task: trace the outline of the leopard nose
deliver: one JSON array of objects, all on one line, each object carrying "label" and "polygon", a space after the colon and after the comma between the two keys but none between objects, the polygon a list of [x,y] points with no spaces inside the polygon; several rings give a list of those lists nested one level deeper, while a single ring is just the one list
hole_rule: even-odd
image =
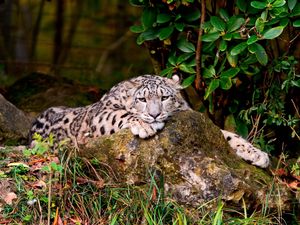
[{"label": "leopard nose", "polygon": [[161,114],[159,113],[153,113],[149,114],[153,119],[155,119]]}]

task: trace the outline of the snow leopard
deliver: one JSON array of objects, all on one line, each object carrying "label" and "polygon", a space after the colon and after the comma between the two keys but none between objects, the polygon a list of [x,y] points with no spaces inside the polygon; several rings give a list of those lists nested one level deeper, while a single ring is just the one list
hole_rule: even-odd
[{"label": "snow leopard", "polygon": [[[125,128],[129,128],[133,134],[138,136],[143,139],[153,136],[164,127],[166,120],[177,112],[188,110],[192,110],[188,103],[181,94],[182,87],[180,79],[178,75],[174,75],[170,78],[153,75],[143,75],[119,83],[113,87],[97,102],[88,106],[75,108],[59,107],[51,107],[38,116],[32,126],[30,133],[30,141],[32,146],[32,137],[34,133],[38,133],[44,138],[48,137],[52,132],[57,142],[67,139],[76,147],[81,144],[86,144],[88,138],[93,138],[105,135],[109,135]],[[225,138],[231,147],[235,150],[236,154],[245,160],[250,161],[253,165],[265,168],[269,166],[269,158],[266,153],[255,147],[246,140],[234,133],[225,130],[221,130]]]}]

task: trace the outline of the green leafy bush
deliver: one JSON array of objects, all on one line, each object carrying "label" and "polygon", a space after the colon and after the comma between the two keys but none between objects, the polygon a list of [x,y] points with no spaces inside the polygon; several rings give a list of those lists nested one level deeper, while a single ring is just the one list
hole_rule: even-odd
[{"label": "green leafy bush", "polygon": [[245,0],[225,1],[209,0],[205,1],[187,0],[165,0],[161,1],[137,0],[129,0],[133,6],[141,7],[142,11],[140,21],[130,28],[132,32],[138,33],[137,44],[144,44],[149,50],[155,64],[156,73],[166,76],[176,73],[184,74],[183,86],[187,87],[191,85],[195,88],[198,94],[197,100],[202,102],[213,120],[221,126],[234,129],[243,136],[248,136],[266,150],[271,150],[270,141],[278,135],[284,126],[284,136],[277,144],[299,141],[299,95],[300,79],[295,67],[300,57],[295,50],[299,39],[300,13],[300,3],[296,0],[269,0],[253,1]]}]

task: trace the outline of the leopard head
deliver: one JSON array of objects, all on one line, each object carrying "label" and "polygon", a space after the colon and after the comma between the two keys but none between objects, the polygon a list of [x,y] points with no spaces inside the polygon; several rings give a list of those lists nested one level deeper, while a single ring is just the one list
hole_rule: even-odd
[{"label": "leopard head", "polygon": [[183,98],[180,92],[181,89],[179,76],[175,75],[171,78],[149,75],[145,75],[140,77],[133,81],[133,86],[129,92],[131,100],[131,103],[128,110],[146,122],[149,123],[163,122],[170,116],[176,112],[190,109],[187,103]]}]

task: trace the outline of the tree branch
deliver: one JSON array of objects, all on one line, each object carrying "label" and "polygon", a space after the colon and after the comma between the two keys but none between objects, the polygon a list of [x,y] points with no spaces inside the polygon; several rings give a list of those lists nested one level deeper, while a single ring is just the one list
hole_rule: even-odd
[{"label": "tree branch", "polygon": [[197,90],[200,90],[200,86],[204,86],[201,83],[201,55],[202,43],[203,25],[205,21],[205,19],[206,9],[205,11],[206,2],[205,0],[201,0],[201,15],[199,31],[198,36],[196,54],[196,73],[195,86]]}]

